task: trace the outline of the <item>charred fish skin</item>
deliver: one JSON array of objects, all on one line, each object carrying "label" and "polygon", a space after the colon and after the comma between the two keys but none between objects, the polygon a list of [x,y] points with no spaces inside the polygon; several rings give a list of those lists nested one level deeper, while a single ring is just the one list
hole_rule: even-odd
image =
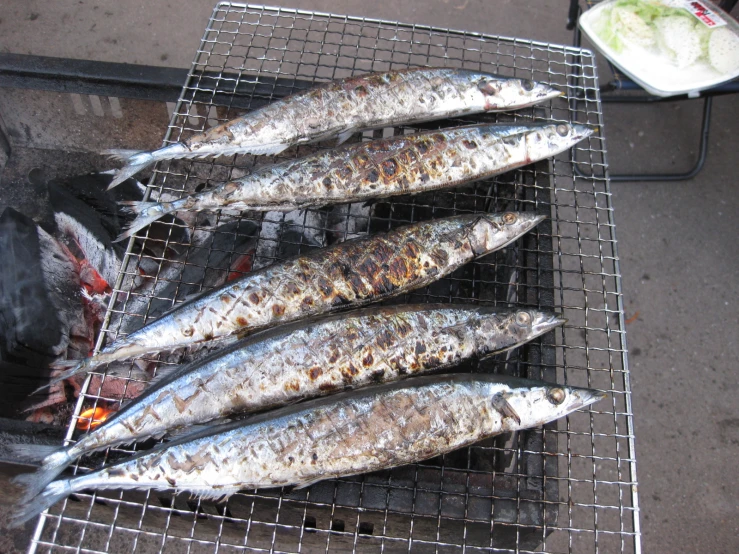
[{"label": "charred fish skin", "polygon": [[90,474],[51,483],[40,496],[25,505],[18,513],[16,523],[21,523],[71,493],[87,489],[174,489],[212,498],[228,496],[243,488],[265,488],[283,486],[306,486],[318,481],[391,468],[424,460],[469,445],[496,434],[539,426],[604,398],[605,394],[599,391],[493,375],[427,376],[310,401],[231,424],[212,427]]},{"label": "charred fish skin", "polygon": [[206,422],[235,414],[258,411],[346,389],[393,381],[455,365],[472,357],[481,357],[519,346],[562,324],[565,320],[554,314],[531,309],[498,309],[485,307],[445,305],[402,305],[393,307],[370,308],[307,323],[303,322],[253,336],[177,370],[147,391],[69,449],[68,454],[73,457],[95,450],[163,434],[172,430]]},{"label": "charred fish skin", "polygon": [[179,368],[159,381],[101,425],[70,446],[46,455],[38,471],[18,478],[30,497],[35,495],[77,457],[101,449],[163,435],[176,429],[204,423],[238,413],[248,413],[328,394],[348,388],[359,388],[374,383],[390,382],[452,366],[472,357],[482,357],[517,347],[564,323],[564,319],[554,314],[528,308],[508,309],[459,305],[426,305],[371,308],[281,327],[255,335]]},{"label": "charred fish skin", "polygon": [[416,123],[474,113],[520,109],[561,96],[561,92],[546,85],[523,79],[504,77],[484,72],[450,68],[415,68],[406,70],[362,75],[321,84],[310,90],[292,95],[187,139],[151,152],[112,150],[107,153],[126,161],[126,165],[121,169],[111,183],[113,187],[155,161],[168,159],[218,156],[239,153],[262,154],[276,154],[293,145],[318,141],[338,136],[341,143],[356,131],[396,125]]},{"label": "charred fish skin", "polygon": [[[345,308],[357,307],[394,296],[428,285],[474,259],[504,247],[535,227],[545,216],[527,212],[508,212],[496,214],[472,214],[422,222],[371,236],[352,240],[278,263],[249,274],[183,304],[123,339],[114,341],[95,356],[85,359],[52,381],[59,381],[102,364],[143,354],[203,343]],[[64,362],[57,367],[69,367],[69,362]]]},{"label": "charred fish skin", "polygon": [[563,123],[540,123],[524,125],[494,124],[477,125],[382,139],[322,152],[300,159],[259,168],[248,176],[172,202],[125,202],[139,216],[117,240],[122,240],[166,214],[181,210],[196,211],[221,209],[270,211],[303,209],[335,203],[354,202],[405,194],[412,194],[451,187],[489,177],[559,154],[593,133],[595,129],[584,125]]},{"label": "charred fish skin", "polygon": [[272,103],[256,113],[252,112],[187,140],[184,144],[193,155],[203,152],[212,154],[212,147],[237,146],[242,149],[263,148],[264,144],[284,146],[317,141],[356,131],[400,124],[417,123],[474,113],[519,109],[560,96],[560,92],[540,83],[494,75],[489,73],[450,68],[413,69],[357,76],[328,83]]}]

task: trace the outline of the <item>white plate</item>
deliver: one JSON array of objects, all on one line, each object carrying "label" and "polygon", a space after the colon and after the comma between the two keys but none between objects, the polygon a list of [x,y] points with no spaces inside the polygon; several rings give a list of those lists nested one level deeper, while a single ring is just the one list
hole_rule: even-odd
[{"label": "white plate", "polygon": [[[579,19],[579,25],[582,31],[606,58],[634,81],[651,94],[664,97],[683,94],[696,95],[699,91],[714,87],[739,76],[739,68],[729,73],[721,73],[702,60],[686,68],[679,68],[665,55],[652,50],[636,46],[632,47],[625,46],[622,52],[616,52],[597,35],[594,29],[595,24],[601,16],[601,12],[617,0],[608,0],[585,12]],[[709,2],[702,2],[726,23],[726,27],[739,35],[739,27],[733,19]]]}]

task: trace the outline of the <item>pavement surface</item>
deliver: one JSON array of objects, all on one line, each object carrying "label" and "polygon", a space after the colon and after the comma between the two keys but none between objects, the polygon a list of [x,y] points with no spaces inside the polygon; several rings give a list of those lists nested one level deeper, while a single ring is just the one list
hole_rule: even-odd
[{"label": "pavement surface", "polygon": [[[735,96],[715,99],[708,159],[704,171],[690,181],[667,183],[612,183],[626,310],[633,392],[643,552],[739,552],[739,473],[735,470],[739,449],[739,381],[736,362],[739,358],[739,201],[736,172],[736,138],[739,134],[739,99]],[[209,1],[184,0],[179,2],[124,0],[101,2],[59,0],[53,3],[9,1],[0,5],[0,51],[188,68],[213,6]],[[552,0],[533,2],[466,0],[432,0],[400,2],[281,0],[282,6],[418,23],[567,44],[571,42],[571,33],[565,30],[566,5]],[[701,101],[652,105],[605,105],[605,129],[612,172],[687,169],[696,153]],[[22,551],[29,538],[22,530],[0,536],[1,552]]]}]

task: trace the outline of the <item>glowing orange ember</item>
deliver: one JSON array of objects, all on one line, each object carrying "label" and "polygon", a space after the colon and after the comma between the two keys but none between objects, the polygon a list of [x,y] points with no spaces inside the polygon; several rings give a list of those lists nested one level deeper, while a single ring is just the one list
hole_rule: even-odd
[{"label": "glowing orange ember", "polygon": [[95,408],[91,408],[82,412],[79,417],[76,425],[78,429],[85,431],[98,426],[105,421],[110,414],[114,411],[99,407]]}]

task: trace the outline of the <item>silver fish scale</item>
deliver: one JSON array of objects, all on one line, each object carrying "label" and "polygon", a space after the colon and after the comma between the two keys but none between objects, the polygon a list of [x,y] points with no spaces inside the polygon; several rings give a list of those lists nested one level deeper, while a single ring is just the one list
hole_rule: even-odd
[{"label": "silver fish scale", "polygon": [[391,388],[381,393],[355,396],[329,402],[280,417],[279,413],[258,423],[238,426],[233,430],[181,443],[118,465],[82,479],[79,486],[107,487],[158,486],[193,491],[204,496],[222,496],[243,488],[306,484],[333,476],[349,475],[423,459],[469,444],[506,428],[510,424],[492,407],[491,400],[496,388],[505,389],[504,385],[492,385],[471,380],[456,381],[447,379],[412,388]]},{"label": "silver fish scale", "polygon": [[[530,162],[534,156],[528,154],[527,143],[530,138],[528,133],[544,133],[545,129],[537,128],[482,126],[439,131],[416,136],[398,137],[369,144],[352,145],[346,149],[323,151],[314,156],[276,166],[261,168],[241,180],[225,184],[207,192],[175,202],[171,206],[194,210],[227,207],[231,209],[253,209],[284,206],[290,209],[338,202],[355,201],[432,190],[486,177]],[[548,151],[541,154],[556,154],[559,145],[555,145]],[[570,141],[563,141],[561,147],[568,146]]]},{"label": "silver fish scale", "polygon": [[322,249],[252,273],[196,300],[182,305],[120,341],[108,346],[98,357],[115,356],[117,352],[144,352],[197,343],[308,317],[343,307],[360,305],[421,287],[451,272],[478,256],[500,248],[529,229],[543,218],[524,213],[460,216],[416,224],[366,238],[340,244],[329,249]]},{"label": "silver fish scale", "polygon": [[[400,71],[367,77],[363,76],[343,81],[333,82],[293,97],[275,102],[264,108],[257,114],[248,114],[234,123],[227,126],[234,135],[233,141],[242,146],[253,143],[255,136],[264,141],[287,142],[287,136],[299,135],[311,139],[335,136],[339,132],[395,123],[399,121],[423,121],[438,117],[438,113],[448,116],[458,115],[472,109],[476,96],[480,94],[476,87],[476,79],[468,72],[451,69]],[[192,147],[197,147],[199,138],[193,138],[188,144]]]},{"label": "silver fish scale", "polygon": [[117,414],[98,429],[82,438],[71,450],[70,455],[77,455],[99,448],[160,435],[166,431],[212,420],[238,412],[251,412],[333,392],[348,387],[360,387],[373,382],[386,382],[458,363],[462,360],[507,348],[533,338],[536,313],[523,325],[516,323],[516,311],[494,311],[490,309],[424,306],[413,309],[402,307],[378,308],[274,332],[264,338],[256,337],[230,347],[224,353],[182,368]]}]

